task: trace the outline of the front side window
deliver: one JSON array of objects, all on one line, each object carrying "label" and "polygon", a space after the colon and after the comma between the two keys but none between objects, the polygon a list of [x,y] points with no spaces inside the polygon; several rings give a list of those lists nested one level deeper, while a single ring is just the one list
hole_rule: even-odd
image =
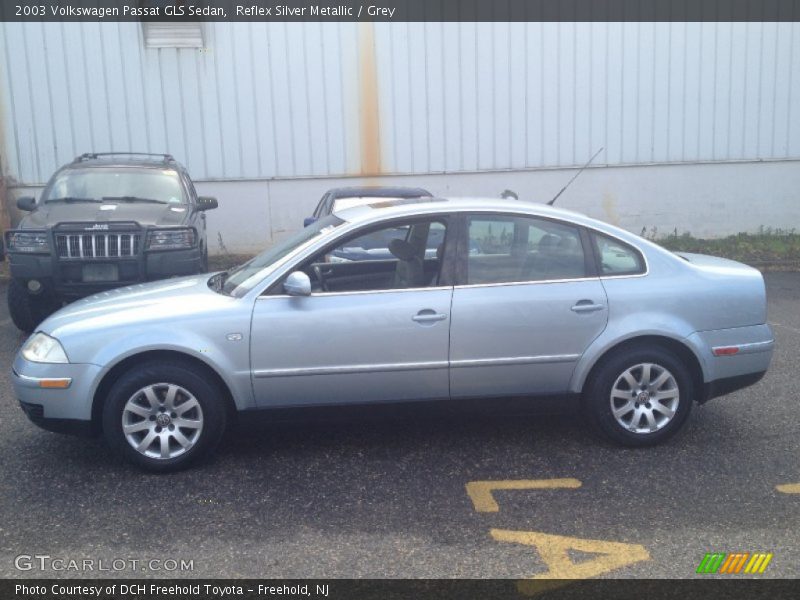
[{"label": "front side window", "polygon": [[186,200],[179,174],[173,170],[153,168],[113,167],[96,167],[98,168],[67,169],[60,173],[48,187],[42,198],[43,202],[77,201],[98,202],[142,202],[172,204],[186,203]]},{"label": "front side window", "polygon": [[581,278],[586,276],[584,253],[578,228],[544,219],[500,215],[468,217],[467,284],[488,284]]},{"label": "front side window", "polygon": [[444,252],[446,225],[444,221],[434,219],[395,224],[371,229],[353,236],[333,247],[328,248],[305,263],[301,268],[311,279],[313,292],[382,291],[396,289],[421,288],[438,285]]},{"label": "front side window", "polygon": [[600,264],[599,269],[600,274],[605,276],[641,274],[645,272],[645,266],[644,261],[640,253],[632,247],[616,239],[593,231],[592,238]]},{"label": "front side window", "polygon": [[237,297],[243,296],[266,277],[272,267],[284,258],[305,244],[318,237],[329,234],[345,222],[331,214],[316,221],[285,240],[275,245],[233,270],[216,275],[209,283],[212,288],[219,292]]}]

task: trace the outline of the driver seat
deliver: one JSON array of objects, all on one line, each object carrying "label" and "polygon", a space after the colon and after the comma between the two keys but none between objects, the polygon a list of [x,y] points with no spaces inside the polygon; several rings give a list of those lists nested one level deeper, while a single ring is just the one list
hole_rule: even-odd
[{"label": "driver seat", "polygon": [[401,239],[392,239],[388,246],[389,252],[399,260],[395,272],[393,286],[397,288],[411,288],[424,286],[424,268],[422,260],[418,255],[414,247],[408,241]]}]

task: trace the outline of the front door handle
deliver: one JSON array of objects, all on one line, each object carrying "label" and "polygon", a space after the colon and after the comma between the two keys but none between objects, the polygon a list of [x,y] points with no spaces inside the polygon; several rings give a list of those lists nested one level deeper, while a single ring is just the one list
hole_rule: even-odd
[{"label": "front door handle", "polygon": [[437,313],[433,310],[429,309],[424,309],[426,310],[422,310],[412,317],[412,320],[418,323],[433,323],[439,321],[445,320],[447,317],[447,315],[442,313]]},{"label": "front door handle", "polygon": [[571,308],[572,311],[578,313],[588,313],[597,311],[601,310],[605,308],[605,306],[601,304],[597,304],[590,300],[585,299],[579,301],[573,306]]}]

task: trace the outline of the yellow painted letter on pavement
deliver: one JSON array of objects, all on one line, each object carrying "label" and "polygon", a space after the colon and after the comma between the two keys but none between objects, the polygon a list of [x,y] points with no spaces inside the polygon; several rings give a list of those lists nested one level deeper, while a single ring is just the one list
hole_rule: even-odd
[{"label": "yellow painted letter on pavement", "polygon": [[[650,559],[649,553],[642,545],[607,541],[577,538],[527,531],[516,531],[493,529],[489,532],[495,540],[534,546],[549,569],[547,572],[536,574],[518,583],[518,590],[524,594],[533,594],[543,591],[549,587],[554,587],[535,580],[560,579],[581,579],[594,577],[619,568]],[[599,555],[577,563],[572,561],[568,553],[569,549]]]},{"label": "yellow painted letter on pavement", "polygon": [[492,490],[521,490],[544,489],[578,488],[582,485],[579,480],[572,478],[559,478],[555,479],[521,480],[475,481],[466,484],[466,490],[473,503],[476,512],[499,512],[499,507],[492,494]]},{"label": "yellow painted letter on pavement", "polygon": [[776,489],[780,492],[788,494],[800,494],[800,482],[795,484],[785,484],[777,485]]}]

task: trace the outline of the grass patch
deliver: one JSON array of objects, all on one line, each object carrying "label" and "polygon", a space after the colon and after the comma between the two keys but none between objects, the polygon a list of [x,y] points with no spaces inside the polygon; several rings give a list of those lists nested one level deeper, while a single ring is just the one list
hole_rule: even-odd
[{"label": "grass patch", "polygon": [[800,234],[794,229],[789,230],[768,228],[762,226],[757,233],[741,233],[718,239],[708,239],[696,238],[688,233],[678,234],[677,230],[665,236],[660,236],[656,228],[642,230],[641,236],[672,251],[679,251],[706,254],[727,258],[760,267],[790,268],[795,269],[800,268]]}]

